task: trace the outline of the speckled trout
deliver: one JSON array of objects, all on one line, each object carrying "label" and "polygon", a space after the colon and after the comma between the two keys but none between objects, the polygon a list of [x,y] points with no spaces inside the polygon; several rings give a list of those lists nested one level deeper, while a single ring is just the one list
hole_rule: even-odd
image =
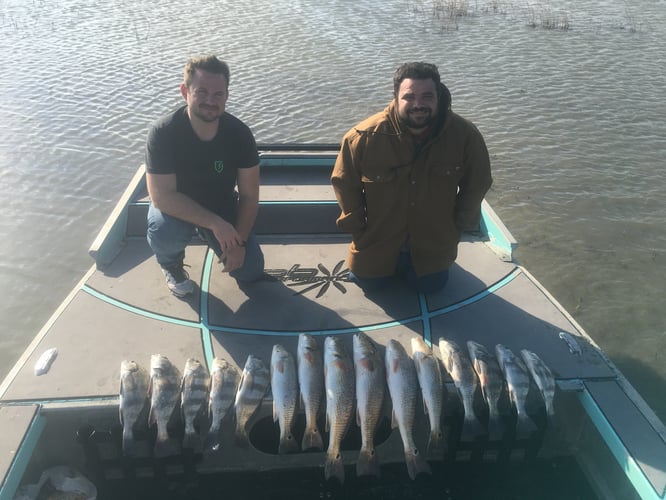
[{"label": "speckled trout", "polygon": [[529,416],[526,410],[526,403],[530,385],[530,379],[526,368],[522,360],[518,357],[507,347],[501,344],[497,344],[495,349],[498,361],[504,375],[507,385],[510,399],[517,413],[516,432],[516,437],[520,439],[529,437],[536,429],[536,426]]},{"label": "speckled trout", "polygon": [[555,411],[554,402],[556,386],[556,381],[550,369],[542,359],[535,353],[526,349],[522,349],[521,355],[541,394],[545,405],[548,422],[550,426],[555,426]]},{"label": "speckled trout", "polygon": [[439,344],[440,354],[445,368],[453,380],[462,401],[464,409],[464,419],[461,433],[462,439],[472,439],[486,433],[474,410],[474,399],[478,383],[475,372],[469,359],[466,352],[462,350],[456,342],[442,338],[439,338]]},{"label": "speckled trout", "polygon": [[422,457],[413,439],[413,429],[418,393],[418,380],[413,360],[408,355],[404,348],[398,341],[391,339],[387,345],[385,355],[385,366],[388,389],[392,402],[392,428],[398,427],[403,444],[406,464],[409,476],[412,480],[420,473],[431,473],[430,466]]},{"label": "speckled trout", "polygon": [[485,346],[477,342],[470,340],[467,345],[471,361],[480,383],[483,396],[489,410],[489,422],[488,429],[489,439],[494,440],[498,440],[502,437],[504,430],[501,418],[499,406],[499,402],[504,390],[504,378],[502,372],[495,355],[488,350]]}]

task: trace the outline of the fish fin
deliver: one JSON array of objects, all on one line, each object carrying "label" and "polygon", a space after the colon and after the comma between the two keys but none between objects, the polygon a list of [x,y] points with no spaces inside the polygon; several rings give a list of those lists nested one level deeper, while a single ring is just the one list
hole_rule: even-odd
[{"label": "fish fin", "polygon": [[249,437],[246,432],[245,429],[243,429],[237,426],[235,436],[235,443],[237,446],[245,448],[249,446]]},{"label": "fish fin", "polygon": [[345,479],[344,466],[341,454],[339,450],[338,452],[334,457],[327,455],[324,468],[325,480],[337,479],[341,485],[343,484]]},{"label": "fish fin", "polygon": [[428,474],[432,474],[430,466],[421,456],[418,450],[414,448],[414,450],[405,452],[405,459],[409,476],[413,480],[420,474],[424,473]]},{"label": "fish fin", "polygon": [[154,451],[154,458],[162,458],[180,454],[180,449],[177,441],[171,438],[168,438],[163,440],[157,440],[155,444]]},{"label": "fish fin", "polygon": [[356,422],[357,426],[361,427],[362,422],[361,419],[360,413],[357,405],[356,412]]},{"label": "fish fin", "polygon": [[184,436],[182,446],[185,449],[192,449],[196,451],[201,451],[202,447],[201,437],[195,432],[187,432]]},{"label": "fish fin", "polygon": [[326,432],[330,432],[330,421],[329,416],[330,415],[326,414],[325,425],[325,430]]},{"label": "fish fin", "polygon": [[502,421],[500,416],[492,416],[492,414],[489,418],[488,429],[489,440],[493,441],[497,441],[501,440],[504,433],[504,425]]},{"label": "fish fin", "polygon": [[517,415],[516,428],[516,439],[526,439],[530,437],[536,430],[538,430],[536,425],[533,421],[528,415],[523,413]]},{"label": "fish fin", "polygon": [[148,423],[150,427],[156,423],[156,417],[153,410],[153,406],[151,405],[149,412],[148,419]]},{"label": "fish fin", "polygon": [[278,454],[282,454],[291,453],[299,451],[299,447],[298,443],[292,433],[288,433],[287,435],[281,438],[278,448]]},{"label": "fish fin", "polygon": [[392,408],[391,413],[391,421],[390,426],[391,424],[391,429],[394,429],[398,427],[395,412]]},{"label": "fish fin", "polygon": [[485,435],[486,431],[481,423],[475,415],[468,415],[466,414],[464,418],[461,433],[461,439],[466,440],[475,440],[478,436]]},{"label": "fish fin", "polygon": [[278,421],[279,417],[279,412],[278,405],[275,399],[273,401],[272,409],[273,417],[273,421],[274,423]]},{"label": "fish fin", "polygon": [[429,411],[428,404],[427,400],[425,396],[422,397],[423,402],[424,412],[425,415],[430,415]]},{"label": "fish fin", "polygon": [[443,458],[445,450],[445,439],[443,431],[440,428],[430,432],[428,443],[427,442],[426,454],[428,458],[436,460],[440,460]]},{"label": "fish fin", "polygon": [[319,430],[315,427],[313,430],[305,432],[303,437],[302,444],[302,450],[315,449],[320,450],[324,450],[323,439]]},{"label": "fish fin", "polygon": [[122,440],[122,448],[124,456],[134,456],[135,452],[134,442],[134,438],[131,426],[127,425],[129,426],[123,427]]},{"label": "fish fin", "polygon": [[217,429],[212,429],[208,432],[204,441],[203,446],[205,450],[218,451],[221,445],[220,437],[219,428]]},{"label": "fish fin", "polygon": [[380,466],[377,454],[375,449],[363,448],[360,451],[356,468],[357,476],[373,476],[380,477]]}]

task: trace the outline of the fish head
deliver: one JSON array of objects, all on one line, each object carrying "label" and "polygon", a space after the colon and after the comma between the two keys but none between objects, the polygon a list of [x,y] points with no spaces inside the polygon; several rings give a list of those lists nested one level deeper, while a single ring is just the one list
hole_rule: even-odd
[{"label": "fish head", "polygon": [[153,354],[151,357],[151,363],[150,365],[151,369],[151,373],[161,372],[170,368],[171,364],[170,360],[166,356],[159,354]]},{"label": "fish head", "polygon": [[139,366],[135,361],[131,360],[124,360],[121,362],[121,366],[120,370],[121,374],[127,374],[131,373],[136,372],[139,370]]},{"label": "fish head", "polygon": [[425,353],[423,354],[428,354],[432,351],[423,338],[419,336],[420,337],[411,337],[411,344],[412,354],[416,354],[418,352]]},{"label": "fish head", "polygon": [[363,355],[361,356],[374,355],[377,351],[377,347],[368,335],[363,332],[359,332],[353,335],[353,348],[354,352]]}]

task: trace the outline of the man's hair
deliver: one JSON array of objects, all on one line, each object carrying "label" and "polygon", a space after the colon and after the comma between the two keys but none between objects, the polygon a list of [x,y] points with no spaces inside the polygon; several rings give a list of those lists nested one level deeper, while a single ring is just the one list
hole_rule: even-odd
[{"label": "man's hair", "polygon": [[228,89],[230,77],[230,72],[227,63],[217,58],[217,56],[211,55],[207,56],[202,56],[189,59],[184,68],[184,83],[189,88],[196,70],[202,70],[211,73],[225,76]]},{"label": "man's hair", "polygon": [[397,96],[401,84],[404,79],[413,79],[422,80],[431,79],[434,81],[436,88],[439,88],[440,82],[440,77],[437,66],[433,64],[422,62],[411,62],[402,64],[396,71],[393,78],[394,86],[394,96]]}]

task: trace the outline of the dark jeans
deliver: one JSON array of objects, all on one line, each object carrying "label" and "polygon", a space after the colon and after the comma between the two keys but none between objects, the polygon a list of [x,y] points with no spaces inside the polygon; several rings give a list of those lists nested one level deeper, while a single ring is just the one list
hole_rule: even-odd
[{"label": "dark jeans", "polygon": [[417,276],[412,264],[409,252],[401,252],[396,267],[395,275],[373,278],[361,278],[350,271],[349,276],[351,281],[356,283],[366,292],[374,292],[391,285],[398,278],[402,279],[419,292],[424,293],[433,293],[442,290],[447,282],[449,277],[449,273],[448,269],[439,272],[421,276]]}]

